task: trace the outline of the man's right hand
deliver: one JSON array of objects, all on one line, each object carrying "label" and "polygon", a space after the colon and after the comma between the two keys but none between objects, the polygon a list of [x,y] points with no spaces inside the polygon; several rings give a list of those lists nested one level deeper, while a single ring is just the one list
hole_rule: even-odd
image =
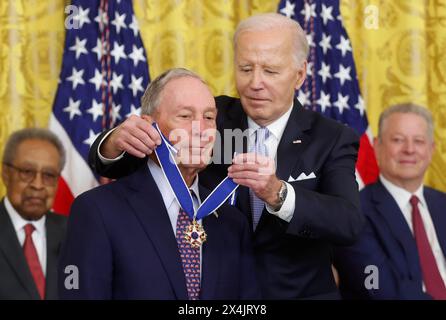
[{"label": "man's right hand", "polygon": [[148,155],[150,155],[153,151],[161,142],[161,138],[158,132],[152,125],[152,118],[146,115],[140,116],[132,115],[117,127],[102,143],[99,151],[102,156],[109,159],[114,159],[124,152],[124,151],[136,157],[143,158]]}]

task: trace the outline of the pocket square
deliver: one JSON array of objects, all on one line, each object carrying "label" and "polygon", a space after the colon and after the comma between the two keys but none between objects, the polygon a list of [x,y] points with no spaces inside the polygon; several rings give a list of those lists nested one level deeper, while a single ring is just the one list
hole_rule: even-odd
[{"label": "pocket square", "polygon": [[296,178],[294,178],[290,175],[289,179],[288,177],[288,182],[292,182],[304,180],[312,179],[316,178],[316,176],[313,171],[311,173],[307,175],[303,172]]}]

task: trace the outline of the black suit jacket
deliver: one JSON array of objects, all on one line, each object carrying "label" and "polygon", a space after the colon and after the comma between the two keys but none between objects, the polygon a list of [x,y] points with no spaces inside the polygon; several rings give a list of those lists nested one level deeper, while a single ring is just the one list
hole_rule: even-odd
[{"label": "black suit jacket", "polygon": [[[26,261],[11,220],[6,210],[3,199],[0,203],[0,300],[10,299],[25,300],[41,300]],[[46,214],[47,246],[46,292],[45,299],[51,300],[58,299],[57,288],[57,266],[60,247],[65,234],[66,222],[66,217],[49,212]]]},{"label": "black suit jacket", "polygon": [[[362,228],[364,219],[360,211],[358,188],[355,176],[355,166],[359,144],[359,139],[352,129],[317,113],[304,109],[296,99],[294,106],[277,150],[277,177],[292,184],[296,194],[295,213],[290,223],[270,214],[265,209],[254,234],[254,250],[256,258],[256,265],[263,297],[267,299],[324,298],[338,298],[339,294],[335,284],[331,268],[333,249],[333,245],[348,245],[354,243]],[[218,110],[217,127],[221,134],[226,129],[248,129],[247,118],[239,99],[220,95],[216,100]],[[100,174],[113,178],[122,176],[134,171],[147,160],[126,155],[121,161],[105,167],[97,157],[97,149],[103,134],[97,138],[90,151],[90,165]],[[200,174],[200,180],[207,188],[212,188],[227,175],[228,165],[212,164]],[[251,222],[251,212],[248,189],[241,186],[239,190],[236,204]],[[314,178],[295,181],[303,173]],[[230,151],[246,152],[246,141],[239,149]],[[298,139],[301,143],[292,143]]]}]

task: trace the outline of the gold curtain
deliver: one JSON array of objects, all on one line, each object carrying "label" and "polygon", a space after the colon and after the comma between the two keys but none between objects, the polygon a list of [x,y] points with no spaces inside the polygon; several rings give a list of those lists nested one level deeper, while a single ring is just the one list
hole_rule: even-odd
[{"label": "gold curtain", "polygon": [[[390,104],[410,100],[426,105],[433,111],[437,127],[435,133],[437,148],[432,167],[427,176],[427,184],[446,191],[446,157],[446,110],[446,60],[441,58],[446,52],[446,5],[444,1],[404,0],[387,1],[341,0],[341,10],[353,46],[360,84],[366,103],[371,126],[375,134],[379,113]],[[56,90],[63,52],[65,8],[70,0],[0,0],[0,157],[6,139],[11,132],[27,126],[46,126]],[[139,21],[144,44],[147,50],[151,78],[170,67],[181,66],[192,69],[203,75],[210,84],[214,94],[236,95],[233,81],[231,37],[236,24],[242,19],[250,15],[262,12],[276,11],[279,0],[134,0],[135,13]],[[368,15],[365,11],[369,5],[375,5],[379,12],[379,29],[370,29],[365,25]],[[4,187],[0,182],[0,197],[4,194]]]},{"label": "gold curtain", "polygon": [[[374,135],[376,135],[379,114],[387,107],[393,104],[410,101],[420,104],[429,108],[434,116],[436,149],[431,166],[426,176],[426,184],[446,192],[446,4],[446,0],[343,0],[341,7],[342,13],[352,44],[361,89],[367,109],[368,117]],[[374,25],[371,19],[378,12],[378,26]]]}]

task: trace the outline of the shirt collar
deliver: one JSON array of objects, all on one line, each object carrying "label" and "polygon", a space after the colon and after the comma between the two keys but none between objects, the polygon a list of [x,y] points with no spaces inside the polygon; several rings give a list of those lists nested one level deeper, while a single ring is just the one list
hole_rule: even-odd
[{"label": "shirt collar", "polygon": [[43,234],[45,233],[45,227],[46,215],[42,215],[44,216],[38,220],[36,220],[30,221],[23,218],[15,209],[10,202],[7,196],[5,196],[4,201],[5,206],[13,225],[16,232],[16,233],[23,229],[25,225],[29,224],[29,223],[33,224],[33,225],[35,229],[38,233]]},{"label": "shirt collar", "polygon": [[[172,202],[177,201],[173,191],[162,170],[160,166],[156,164],[153,160],[149,158],[148,162],[148,166],[154,180],[159,189],[163,199],[166,208],[169,208],[172,204]],[[194,181],[189,189],[193,191],[197,197],[198,201],[200,205],[200,202],[198,183],[198,174]]]},{"label": "shirt collar", "polygon": [[424,186],[421,184],[419,188],[413,193],[410,192],[398,186],[391,182],[387,179],[380,173],[380,180],[395,200],[400,208],[401,209],[406,207],[410,201],[411,195],[415,195],[419,198],[419,203],[424,207],[426,207],[426,202],[424,196]]},{"label": "shirt collar", "polygon": [[[285,113],[279,118],[267,126],[266,126],[271,134],[278,140],[276,141],[280,141],[291,113],[293,108],[293,104],[291,104],[291,105],[286,113]],[[253,119],[248,116],[248,128],[251,130],[250,135],[251,135],[260,127]]]}]

